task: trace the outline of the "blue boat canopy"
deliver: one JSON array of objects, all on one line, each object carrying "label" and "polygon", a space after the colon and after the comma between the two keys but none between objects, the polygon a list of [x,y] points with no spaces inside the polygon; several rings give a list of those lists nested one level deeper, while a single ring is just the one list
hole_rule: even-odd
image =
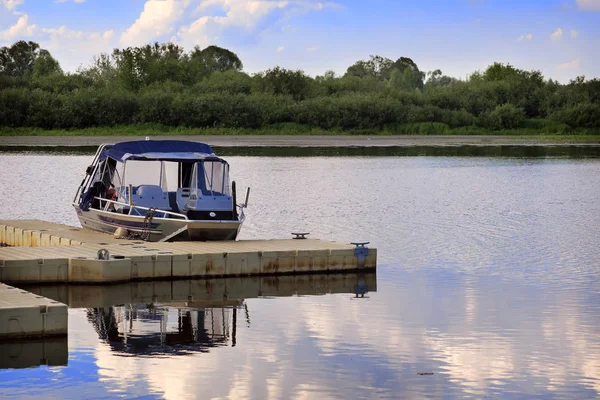
[{"label": "blue boat canopy", "polygon": [[114,145],[100,155],[100,161],[109,157],[118,161],[123,162],[130,160],[163,160],[167,161],[192,160],[198,160],[209,159],[220,160],[214,153],[213,149],[208,145],[203,143],[172,140],[147,140],[143,141],[120,142]]}]

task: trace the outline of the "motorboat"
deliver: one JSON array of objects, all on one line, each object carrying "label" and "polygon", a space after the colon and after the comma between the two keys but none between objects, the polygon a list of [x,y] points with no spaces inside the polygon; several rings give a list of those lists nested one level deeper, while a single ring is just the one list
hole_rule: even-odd
[{"label": "motorboat", "polygon": [[235,240],[245,219],[244,210],[247,206],[249,187],[244,204],[237,204],[235,182],[229,182],[229,163],[217,156],[209,145],[197,142],[172,140],[144,140],[100,145],[73,199],[73,205],[83,228],[113,234],[118,236],[153,241],[182,241]]}]

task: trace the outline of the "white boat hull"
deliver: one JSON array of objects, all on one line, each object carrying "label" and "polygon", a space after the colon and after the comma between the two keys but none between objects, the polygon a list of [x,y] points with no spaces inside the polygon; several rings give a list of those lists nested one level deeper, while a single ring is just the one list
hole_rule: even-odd
[{"label": "white boat hull", "polygon": [[[166,240],[171,241],[213,241],[235,240],[244,221],[243,217],[238,221],[201,220],[186,220],[182,219],[153,217],[147,229],[149,233],[148,240],[153,242]],[[91,208],[84,212],[77,204],[73,204],[83,228],[113,234],[119,228],[125,228],[132,234],[144,235],[146,223],[144,216],[140,216],[121,214],[109,211],[104,211]]]}]

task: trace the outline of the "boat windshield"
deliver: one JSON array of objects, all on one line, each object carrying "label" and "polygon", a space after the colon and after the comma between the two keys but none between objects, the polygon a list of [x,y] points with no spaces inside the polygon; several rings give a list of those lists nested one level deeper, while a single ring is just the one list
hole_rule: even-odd
[{"label": "boat windshield", "polygon": [[194,166],[190,190],[192,195],[196,195],[197,198],[204,196],[230,196],[229,179],[229,165],[225,162],[221,160],[206,160],[194,164]]},{"label": "boat windshield", "polygon": [[152,161],[130,160],[125,163],[123,184],[136,186],[145,185],[160,186],[164,192],[176,191],[178,187],[178,163],[166,161]]}]

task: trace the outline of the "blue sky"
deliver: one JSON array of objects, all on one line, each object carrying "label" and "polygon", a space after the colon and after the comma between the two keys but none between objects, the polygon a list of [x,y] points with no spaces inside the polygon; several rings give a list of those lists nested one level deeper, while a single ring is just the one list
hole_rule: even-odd
[{"label": "blue sky", "polygon": [[341,75],[351,63],[375,54],[394,59],[404,56],[412,57],[423,71],[438,69],[451,76],[463,77],[496,61],[510,63],[520,68],[541,70],[545,76],[565,82],[577,76],[600,77],[600,0],[331,0],[49,0],[0,0],[0,46],[22,39],[37,41],[55,55],[65,70],[72,71],[91,62],[93,56],[113,49],[152,42],[174,41],[189,49],[196,45],[203,47],[213,44],[229,48],[240,56],[248,73],[256,72],[278,65],[286,68],[301,69],[314,76],[331,69]]}]

